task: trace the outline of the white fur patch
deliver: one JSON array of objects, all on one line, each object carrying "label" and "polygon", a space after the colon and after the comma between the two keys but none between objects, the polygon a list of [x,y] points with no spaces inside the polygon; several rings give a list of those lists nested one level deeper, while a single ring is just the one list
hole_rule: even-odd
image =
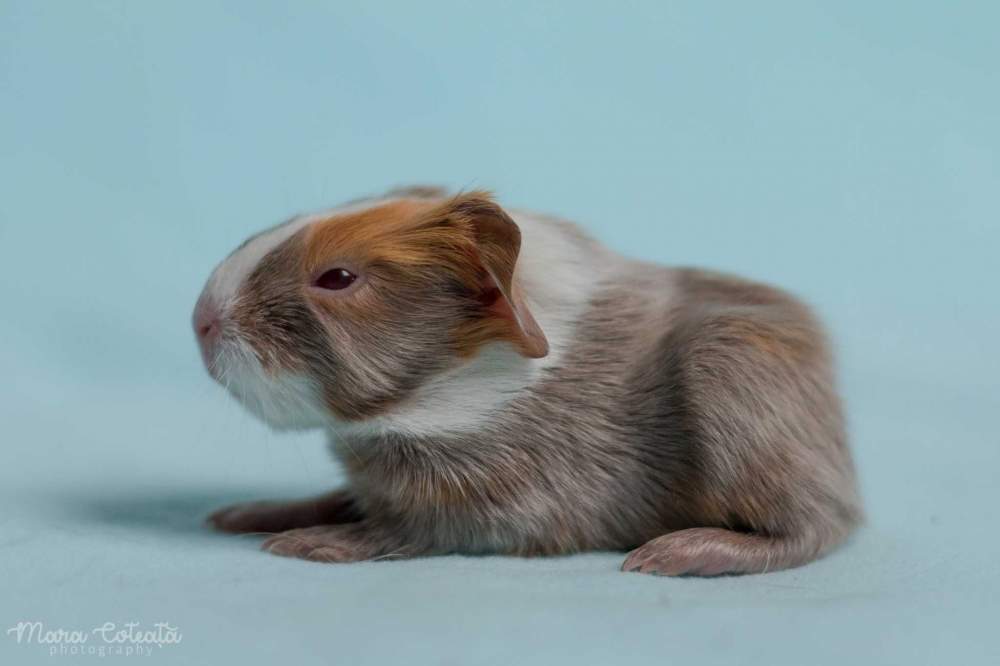
[{"label": "white fur patch", "polygon": [[485,346],[472,360],[432,378],[402,404],[395,407],[388,413],[362,422],[336,422],[331,425],[336,433],[344,436],[395,433],[417,436],[426,436],[481,427],[489,413],[500,408],[537,380],[542,369],[539,360],[524,358],[510,344],[496,343]]},{"label": "white fur patch", "polygon": [[236,400],[250,412],[275,430],[304,430],[328,426],[329,416],[323,405],[320,389],[315,382],[307,377],[285,374],[274,376],[265,371],[257,356],[247,344],[240,339],[234,337],[223,341],[216,362],[218,380]]}]

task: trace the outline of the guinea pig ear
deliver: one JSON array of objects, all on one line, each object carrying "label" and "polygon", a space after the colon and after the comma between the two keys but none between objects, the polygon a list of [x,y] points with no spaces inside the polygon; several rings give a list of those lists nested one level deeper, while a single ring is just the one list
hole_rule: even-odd
[{"label": "guinea pig ear", "polygon": [[448,219],[458,221],[472,233],[475,257],[485,276],[480,285],[480,298],[488,317],[507,327],[522,355],[531,358],[542,358],[548,354],[549,348],[546,336],[528,308],[520,283],[515,278],[515,270],[521,246],[521,233],[519,227],[503,209],[491,200],[487,193],[475,192],[456,197],[446,205],[449,210]]}]

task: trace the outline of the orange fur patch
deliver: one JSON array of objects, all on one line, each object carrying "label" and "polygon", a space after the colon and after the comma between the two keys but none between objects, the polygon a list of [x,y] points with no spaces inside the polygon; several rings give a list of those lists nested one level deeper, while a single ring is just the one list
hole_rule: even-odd
[{"label": "orange fur patch", "polygon": [[382,262],[408,267],[435,266],[441,264],[444,257],[467,252],[471,238],[464,234],[456,234],[454,229],[434,224],[426,214],[438,207],[432,202],[406,199],[392,202],[355,213],[332,217],[313,226],[307,238],[306,268],[312,274],[329,268],[339,259],[356,262],[365,265]]},{"label": "orange fur patch", "polygon": [[537,356],[546,354],[547,344],[533,318],[522,304],[514,274],[521,239],[517,228],[485,193],[474,192],[441,201],[405,199],[384,204],[360,212],[334,216],[310,227],[306,240],[305,271],[314,276],[343,262],[361,268],[391,268],[395,278],[402,280],[426,278],[435,272],[444,271],[468,287],[470,294],[499,290],[500,298],[483,303],[483,316],[457,323],[454,334],[456,351],[463,356],[472,356],[484,342],[505,340],[517,345],[526,356]]}]

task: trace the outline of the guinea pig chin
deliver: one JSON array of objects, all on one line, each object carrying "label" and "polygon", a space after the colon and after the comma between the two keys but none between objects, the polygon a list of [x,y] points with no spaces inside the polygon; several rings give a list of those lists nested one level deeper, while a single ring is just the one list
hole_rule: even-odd
[{"label": "guinea pig chin", "polygon": [[241,404],[251,413],[273,429],[282,431],[316,429],[326,425],[329,419],[322,400],[320,388],[310,378],[285,371],[274,373],[265,370],[254,352],[243,341],[230,339],[224,342],[220,347],[212,376]]}]

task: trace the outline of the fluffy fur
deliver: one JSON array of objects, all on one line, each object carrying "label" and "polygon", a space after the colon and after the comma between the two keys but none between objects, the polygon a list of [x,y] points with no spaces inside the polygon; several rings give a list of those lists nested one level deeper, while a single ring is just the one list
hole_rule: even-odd
[{"label": "fluffy fur", "polygon": [[[783,291],[723,275],[643,264],[613,254],[568,223],[530,213],[507,213],[482,192],[450,196],[431,188],[414,188],[286,223],[248,240],[218,267],[209,280],[195,313],[208,370],[252,412],[275,428],[325,428],[349,476],[348,487],[317,499],[226,508],[212,516],[213,524],[226,531],[274,533],[263,546],[274,553],[328,562],[449,553],[559,554],[592,549],[633,549],[622,568],[669,575],[761,572],[804,564],[836,547],[862,518],[828,350],[821,328],[806,307]],[[351,287],[335,292],[316,286],[319,274],[342,267],[359,276]]]}]

